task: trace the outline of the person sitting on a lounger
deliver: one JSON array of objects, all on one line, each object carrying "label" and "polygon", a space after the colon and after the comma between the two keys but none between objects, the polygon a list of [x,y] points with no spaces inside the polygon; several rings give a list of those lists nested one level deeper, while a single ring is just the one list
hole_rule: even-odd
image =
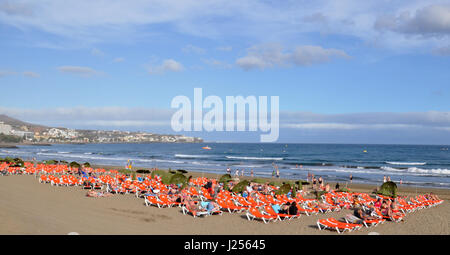
[{"label": "person sitting on a lounger", "polygon": [[389,207],[387,201],[388,200],[383,200],[380,207],[380,211],[383,216],[390,216],[389,213]]},{"label": "person sitting on a lounger", "polygon": [[297,205],[295,201],[294,202],[293,201],[289,207],[288,212],[289,215],[297,215],[298,211]]},{"label": "person sitting on a lounger", "polygon": [[288,214],[289,209],[290,205],[290,202],[285,203],[287,204],[283,204],[278,212],[278,213],[283,214]]},{"label": "person sitting on a lounger", "polygon": [[354,215],[357,217],[363,220],[374,220],[377,218],[366,214],[361,208],[357,208],[356,210],[355,208]]},{"label": "person sitting on a lounger", "polygon": [[399,209],[395,198],[392,202],[390,202],[389,214],[391,214],[388,216],[400,216],[404,215],[399,211]]},{"label": "person sitting on a lounger", "polygon": [[382,204],[381,198],[378,198],[376,202],[374,203],[374,207],[378,209],[380,209]]}]

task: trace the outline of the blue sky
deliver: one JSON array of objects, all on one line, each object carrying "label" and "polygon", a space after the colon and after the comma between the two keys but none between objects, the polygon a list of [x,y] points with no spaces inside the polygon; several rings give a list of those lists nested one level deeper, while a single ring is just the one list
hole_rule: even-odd
[{"label": "blue sky", "polygon": [[[0,112],[32,122],[78,128],[122,129],[170,132],[170,101],[177,95],[193,96],[193,87],[203,88],[203,95],[232,96],[280,96],[281,123],[280,142],[401,143],[450,143],[450,71],[450,1],[313,1],[133,1],[50,1],[0,0],[0,85],[4,94],[0,105]],[[222,141],[255,141],[256,134],[249,133],[191,132],[186,134]],[[315,114],[321,117],[306,119],[303,113]],[[125,113],[118,117],[117,110]]]}]

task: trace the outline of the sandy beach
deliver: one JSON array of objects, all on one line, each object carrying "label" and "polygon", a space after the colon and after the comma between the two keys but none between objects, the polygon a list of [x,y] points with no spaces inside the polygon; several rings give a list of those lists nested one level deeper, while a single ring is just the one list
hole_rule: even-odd
[{"label": "sandy beach", "polygon": [[[348,210],[312,216],[303,216],[299,219],[283,222],[278,222],[267,224],[260,222],[248,221],[244,213],[238,214],[225,213],[221,216],[211,216],[203,218],[196,218],[182,214],[181,208],[170,208],[160,209],[156,207],[146,207],[143,199],[139,199],[133,194],[120,195],[104,198],[90,198],[85,196],[86,192],[79,187],[56,187],[49,184],[40,184],[34,176],[22,175],[0,176],[0,235],[11,234],[65,235],[71,232],[76,232],[82,235],[93,234],[104,234],[109,235],[124,234],[151,235],[155,234],[166,235],[182,234],[191,235],[237,235],[337,235],[334,231],[320,231],[316,225],[316,220],[327,217],[334,217],[339,218],[352,211]],[[450,190],[426,189],[417,189],[417,193],[433,192],[446,200],[442,205],[412,213],[407,215],[405,222],[401,223],[388,222],[374,228],[364,228],[344,235],[365,235],[374,231],[384,235],[428,235],[432,234],[443,235],[450,234],[449,224],[450,214]],[[375,186],[356,184],[348,186],[356,191],[370,192]],[[400,187],[399,193],[403,195],[407,194],[415,194],[416,189]],[[190,172],[189,174],[195,176],[217,177],[217,175]]]}]

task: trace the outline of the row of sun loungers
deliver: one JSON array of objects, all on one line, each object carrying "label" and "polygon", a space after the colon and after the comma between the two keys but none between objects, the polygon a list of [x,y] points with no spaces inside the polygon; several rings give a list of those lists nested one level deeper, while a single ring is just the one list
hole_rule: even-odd
[{"label": "row of sun loungers", "polygon": [[[255,192],[250,196],[246,197],[223,190],[214,197],[203,187],[209,180],[203,177],[190,179],[189,187],[182,191],[185,196],[192,198],[201,199],[195,203],[217,202],[219,209],[209,210],[191,210],[181,202],[175,202],[171,195],[166,195],[168,191],[168,186],[163,184],[159,176],[143,178],[137,175],[137,180],[132,181],[114,170],[107,171],[103,169],[85,169],[99,177],[76,177],[68,166],[58,165],[41,165],[35,166],[25,162],[25,168],[19,168],[9,167],[4,164],[0,165],[0,171],[8,171],[11,175],[20,173],[39,176],[39,183],[49,183],[53,186],[79,186],[85,189],[98,189],[115,194],[135,194],[137,198],[143,198],[145,206],[154,206],[160,208],[180,207],[184,215],[191,215],[195,218],[202,216],[220,215],[224,212],[233,213],[244,213],[249,221],[259,220],[265,223],[280,221],[288,221],[300,218],[302,214],[308,216],[339,211],[344,208],[352,209],[356,197],[360,205],[367,209],[371,205],[377,200],[364,193],[330,192],[322,196],[320,200],[305,198],[300,191],[295,197],[289,197],[285,195],[274,195]],[[388,220],[398,222],[402,220],[406,214],[441,204],[443,200],[437,201],[427,199],[423,196],[417,196],[408,200],[398,197],[399,212],[392,217],[384,216],[377,209],[373,212],[377,219],[369,220],[362,220],[352,215],[347,215],[344,222],[331,217],[317,220],[317,225],[320,230],[327,229],[335,230],[339,233],[355,231],[364,227],[372,227],[382,224]],[[297,215],[278,213],[273,209],[272,205],[278,205],[296,202]],[[379,196],[383,199],[389,198]]]}]

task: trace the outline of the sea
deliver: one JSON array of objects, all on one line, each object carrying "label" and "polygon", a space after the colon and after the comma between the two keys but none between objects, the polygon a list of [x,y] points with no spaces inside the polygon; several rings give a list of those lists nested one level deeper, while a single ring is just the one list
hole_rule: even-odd
[{"label": "sea", "polygon": [[[229,167],[233,176],[238,169],[240,174],[244,169],[244,175],[249,177],[252,170],[255,177],[272,177],[275,165],[279,170],[281,178],[296,180],[306,180],[309,173],[322,178],[333,186],[337,181],[341,185],[349,183],[349,176],[353,177],[352,183],[381,184],[384,176],[389,176],[391,180],[401,185],[421,187],[430,187],[450,189],[450,145],[378,145],[348,144],[284,144],[250,143],[150,143],[148,144],[56,144],[49,146],[21,146],[17,149],[0,149],[0,157],[19,157],[25,160],[64,160],[69,162],[74,161],[81,163],[87,162],[98,165],[110,165],[124,168],[129,160],[137,167],[168,169],[178,169],[223,175]],[[207,146],[212,149],[202,149]]]}]

